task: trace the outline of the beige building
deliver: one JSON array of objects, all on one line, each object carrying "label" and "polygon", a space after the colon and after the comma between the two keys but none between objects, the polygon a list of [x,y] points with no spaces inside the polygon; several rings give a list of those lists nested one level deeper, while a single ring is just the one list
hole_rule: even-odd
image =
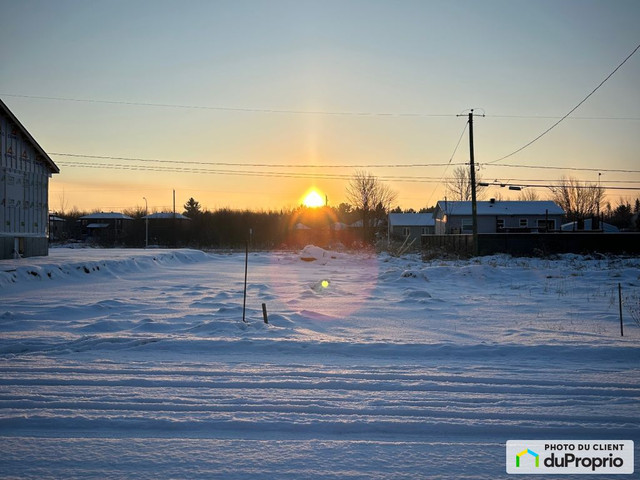
[{"label": "beige building", "polygon": [[59,173],[59,169],[6,105],[0,99],[0,259],[13,258],[19,256],[48,255],[48,193],[49,179],[53,173]]}]

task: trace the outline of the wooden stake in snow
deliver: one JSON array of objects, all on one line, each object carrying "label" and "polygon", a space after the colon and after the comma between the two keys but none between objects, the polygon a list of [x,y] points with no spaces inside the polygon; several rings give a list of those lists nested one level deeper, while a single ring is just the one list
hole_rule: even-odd
[{"label": "wooden stake in snow", "polygon": [[245,255],[245,262],[244,283],[243,306],[243,312],[242,321],[246,324],[246,319],[245,315],[246,309],[247,284],[248,260],[249,244],[252,232],[252,229],[249,229],[249,237],[246,242]]},{"label": "wooden stake in snow", "polygon": [[618,284],[619,296],[619,308],[620,322],[620,326],[621,336],[624,336],[623,329],[623,325],[622,306],[622,300],[621,287],[621,283]]},{"label": "wooden stake in snow", "polygon": [[270,323],[268,321],[268,317],[267,312],[266,303],[262,303],[262,308],[264,323],[266,324]]}]

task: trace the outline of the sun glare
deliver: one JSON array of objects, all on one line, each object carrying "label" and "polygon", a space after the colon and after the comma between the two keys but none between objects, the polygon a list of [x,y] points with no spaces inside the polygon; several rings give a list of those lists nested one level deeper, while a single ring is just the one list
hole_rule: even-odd
[{"label": "sun glare", "polygon": [[311,208],[315,208],[323,206],[325,204],[325,200],[321,194],[316,190],[312,189],[305,195],[302,202],[304,206]]}]

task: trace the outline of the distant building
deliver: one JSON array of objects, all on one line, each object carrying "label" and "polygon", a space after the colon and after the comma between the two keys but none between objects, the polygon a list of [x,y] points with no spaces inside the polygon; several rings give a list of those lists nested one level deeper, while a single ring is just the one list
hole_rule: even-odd
[{"label": "distant building", "polygon": [[[565,212],[555,203],[551,201],[497,201],[493,199],[489,201],[477,201],[477,213],[478,233],[525,232],[545,232],[560,229]],[[472,234],[472,206],[470,201],[439,201],[433,214],[435,222],[435,233],[439,235],[446,234]]]},{"label": "distant building", "polygon": [[389,234],[391,239],[396,239],[404,241],[408,238],[409,242],[420,239],[422,235],[435,234],[435,220],[432,213],[389,213]]},{"label": "distant building", "polygon": [[158,212],[141,217],[148,223],[148,229],[147,233],[150,244],[155,245],[176,245],[180,238],[188,239],[189,235],[188,230],[191,226],[192,219],[180,213],[166,212]]},{"label": "distant building", "polygon": [[83,238],[90,241],[101,243],[117,243],[124,240],[129,232],[133,218],[124,214],[115,212],[100,212],[80,217],[81,229]]},{"label": "distant building", "polygon": [[620,231],[618,227],[598,220],[597,218],[595,222],[592,218],[587,218],[580,222],[579,221],[575,221],[563,224],[561,227],[562,232],[563,231],[590,232],[591,231],[609,233],[616,233]]},{"label": "distant building", "polygon": [[46,256],[48,252],[48,196],[49,178],[60,171],[52,160],[5,104],[0,99],[0,259],[14,258],[20,256]]},{"label": "distant building", "polygon": [[66,233],[65,230],[65,225],[66,221],[65,219],[55,215],[49,215],[49,240],[53,242],[53,241],[57,241],[62,240]]},{"label": "distant building", "polygon": [[159,212],[144,216],[143,219],[156,220],[183,220],[188,221],[192,219],[184,215],[179,213],[163,212]]}]

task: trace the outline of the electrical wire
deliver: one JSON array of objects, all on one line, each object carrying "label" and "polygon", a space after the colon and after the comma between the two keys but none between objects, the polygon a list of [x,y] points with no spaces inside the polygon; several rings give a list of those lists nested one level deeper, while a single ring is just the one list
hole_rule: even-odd
[{"label": "electrical wire", "polygon": [[[448,162],[444,163],[397,163],[377,164],[373,163],[365,164],[309,164],[275,163],[231,162],[212,162],[169,159],[161,159],[80,154],[68,153],[48,153],[52,156],[106,160],[112,160],[151,163],[160,163],[176,165],[199,165],[214,166],[276,168],[292,168],[297,169],[318,168],[347,168],[351,169],[358,168],[412,168],[460,166],[469,164],[466,162],[452,162],[455,154],[465,133],[467,123]],[[640,173],[640,170],[585,167],[566,167],[554,165],[494,164],[490,163],[477,163],[477,167],[501,167],[531,169],[601,172],[622,173]],[[67,162],[65,166],[72,166],[75,164]]]},{"label": "electrical wire", "polygon": [[[559,188],[564,186],[562,182],[555,184],[519,184],[515,185],[507,183],[496,183],[492,182],[487,185],[492,186],[508,187],[512,186],[522,188]],[[640,191],[640,187],[627,187],[611,186],[587,184],[588,185],[571,185],[571,188],[580,189],[593,189],[594,187],[599,188],[603,190],[611,190],[634,191]]]},{"label": "electrical wire", "polygon": [[162,108],[208,110],[227,112],[235,112],[269,114],[321,115],[336,116],[378,117],[455,117],[455,114],[436,114],[422,113],[390,112],[360,112],[338,111],[311,111],[288,109],[254,108],[213,106],[174,104],[154,103],[131,101],[88,99],[61,97],[0,93],[0,96],[31,99],[85,103],[149,107]]},{"label": "electrical wire", "polygon": [[597,172],[624,173],[640,173],[640,170],[624,169],[611,169],[587,167],[567,167],[544,165],[534,165],[536,166],[517,164],[503,164],[497,165],[489,163],[479,164],[480,166],[487,167],[492,167],[497,166],[497,167],[520,168],[532,169],[555,170],[580,171]]},{"label": "electrical wire", "polygon": [[603,80],[584,98],[566,114],[539,135],[529,142],[516,150],[504,156],[487,163],[496,163],[512,156],[522,151],[544,136],[552,130],[568,117],[584,103],[601,87],[637,52],[640,47],[639,43],[632,52]]},{"label": "electrical wire", "polygon": [[[301,173],[281,172],[247,171],[223,169],[185,168],[158,166],[93,163],[65,163],[61,166],[69,167],[99,169],[123,170],[136,171],[173,172],[181,173],[225,175],[281,178],[343,180],[352,179],[351,175],[343,174]],[[422,183],[431,183],[440,184],[443,178],[439,177],[417,176],[379,176],[380,180],[386,181]],[[545,184],[517,183],[518,187],[549,188],[556,187],[562,184]],[[603,189],[620,190],[640,190],[640,187],[602,186]],[[491,182],[490,185],[509,185],[509,183]],[[535,181],[544,182],[549,182],[549,180],[525,180],[529,182]],[[632,181],[623,183],[638,183]]]},{"label": "electrical wire", "polygon": [[[0,97],[8,97],[39,100],[84,103],[161,108],[188,109],[197,110],[210,110],[224,112],[233,112],[267,114],[323,115],[331,116],[390,117],[455,117],[457,114],[450,114],[395,112],[365,112],[298,110],[290,109],[261,108],[251,107],[231,107],[159,103],[132,101],[89,99],[35,95],[30,95],[7,93],[0,93]],[[523,119],[552,119],[595,120],[630,121],[640,121],[640,117],[592,116],[572,116],[568,115],[564,117],[544,115],[510,115],[493,114],[484,116],[488,118]]]},{"label": "electrical wire", "polygon": [[[75,158],[89,158],[105,160],[131,161],[161,163],[220,166],[247,167],[278,168],[382,168],[398,168],[421,167],[436,167],[449,165],[451,163],[422,163],[404,164],[400,163],[392,164],[296,164],[290,163],[286,164],[234,162],[215,162],[157,159],[108,156],[102,155],[93,155],[62,153],[49,153],[49,155]],[[464,163],[459,163],[455,165],[464,165]]]},{"label": "electrical wire", "polygon": [[[468,126],[468,122],[466,121],[463,129],[454,149],[446,166],[438,183],[442,183],[447,170],[452,163],[454,157],[456,153]],[[432,198],[436,190],[434,189],[425,203],[427,205],[429,205]]]}]

